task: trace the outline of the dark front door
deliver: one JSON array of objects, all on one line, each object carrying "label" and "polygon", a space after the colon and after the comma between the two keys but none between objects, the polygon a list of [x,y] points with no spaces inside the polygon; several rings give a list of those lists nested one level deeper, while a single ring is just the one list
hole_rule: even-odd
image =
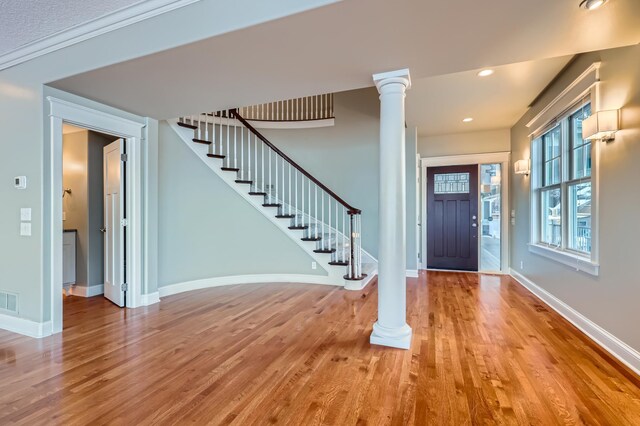
[{"label": "dark front door", "polygon": [[427,268],[478,271],[478,165],[467,165],[465,166],[435,167],[427,169]]}]

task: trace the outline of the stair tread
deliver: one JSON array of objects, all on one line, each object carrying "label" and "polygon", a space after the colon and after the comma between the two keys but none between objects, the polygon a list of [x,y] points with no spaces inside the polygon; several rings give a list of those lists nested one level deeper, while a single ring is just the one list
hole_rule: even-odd
[{"label": "stair tread", "polygon": [[193,138],[192,141],[198,143],[205,144],[209,145],[213,143],[210,141],[205,140],[196,138]]},{"label": "stair tread", "polygon": [[237,183],[246,184],[251,184],[254,182],[250,180],[246,180],[238,179],[234,181]]},{"label": "stair tread", "polygon": [[186,123],[178,122],[178,125],[182,127],[188,128],[193,130],[197,129],[197,126],[188,124]]},{"label": "stair tread", "polygon": [[316,253],[326,253],[328,254],[336,252],[336,250],[334,249],[317,249],[313,251]]},{"label": "stair tread", "polygon": [[223,155],[215,154],[208,153],[207,156],[211,158],[218,158],[223,159],[227,157]]},{"label": "stair tread", "polygon": [[263,207],[279,207],[283,206],[281,204],[269,203],[265,203],[261,205],[263,205]]},{"label": "stair tread", "polygon": [[332,261],[328,262],[329,265],[338,266],[347,266],[348,264],[348,262],[346,261]]},{"label": "stair tread", "polygon": [[286,214],[284,215],[277,215],[274,217],[279,218],[285,218],[290,219],[296,217],[293,215]]},{"label": "stair tread", "polygon": [[303,241],[320,241],[322,238],[318,236],[319,237],[304,237],[300,239]]},{"label": "stair tread", "polygon": [[260,192],[252,191],[247,194],[252,195],[258,195],[265,196],[268,194],[265,192]]},{"label": "stair tread", "polygon": [[296,226],[292,226],[288,227],[288,229],[295,230],[304,230],[308,229],[308,226],[304,225],[298,225]]},{"label": "stair tread", "polygon": [[362,273],[360,277],[357,277],[351,278],[347,275],[345,275],[342,277],[346,280],[353,281],[358,281],[363,280],[366,276],[367,278],[367,274]]},{"label": "stair tread", "polygon": [[233,171],[237,172],[241,169],[238,168],[226,167],[221,167],[221,170],[226,171]]}]

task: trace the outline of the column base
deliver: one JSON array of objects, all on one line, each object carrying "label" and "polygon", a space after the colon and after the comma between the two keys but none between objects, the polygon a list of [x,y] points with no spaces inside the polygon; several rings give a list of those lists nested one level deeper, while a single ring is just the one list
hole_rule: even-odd
[{"label": "column base", "polygon": [[379,345],[403,349],[409,349],[411,345],[412,333],[411,327],[407,324],[399,328],[388,328],[380,325],[377,321],[373,326],[373,331],[370,337],[370,343],[373,345]]}]

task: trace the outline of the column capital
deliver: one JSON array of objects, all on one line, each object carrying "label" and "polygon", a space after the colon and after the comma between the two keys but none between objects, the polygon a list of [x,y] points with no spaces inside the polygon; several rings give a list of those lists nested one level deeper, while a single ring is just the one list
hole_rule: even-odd
[{"label": "column capital", "polygon": [[384,85],[391,83],[399,83],[404,85],[406,90],[411,87],[411,81],[409,68],[403,69],[381,73],[373,74],[373,80],[379,93]]}]

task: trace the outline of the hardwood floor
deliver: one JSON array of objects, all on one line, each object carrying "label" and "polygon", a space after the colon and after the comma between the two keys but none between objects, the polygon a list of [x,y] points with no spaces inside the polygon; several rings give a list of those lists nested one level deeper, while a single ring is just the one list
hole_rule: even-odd
[{"label": "hardwood floor", "polygon": [[120,310],[100,297],[86,299],[70,297],[65,300],[65,332],[39,341],[0,331],[0,424],[238,424],[330,424],[334,425],[423,424],[573,424],[640,425],[640,380],[510,278],[439,272],[422,273],[418,279],[408,279],[408,321],[415,333],[410,351],[369,346],[368,339],[376,315],[377,285],[356,293],[326,286],[282,284],[221,287],[166,297],[159,305],[133,310]]}]

